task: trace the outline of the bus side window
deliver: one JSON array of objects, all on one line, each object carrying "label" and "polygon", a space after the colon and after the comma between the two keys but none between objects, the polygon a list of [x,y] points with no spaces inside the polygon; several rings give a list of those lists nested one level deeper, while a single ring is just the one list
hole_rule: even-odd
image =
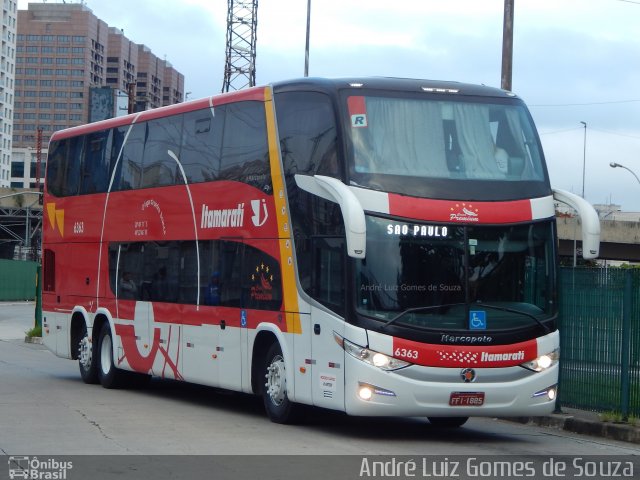
[{"label": "bus side window", "polygon": [[85,136],[80,136],[69,139],[69,147],[65,164],[65,171],[64,182],[61,190],[63,196],[70,196],[77,195],[80,189],[81,171],[81,165],[84,154]]},{"label": "bus side window", "polygon": [[223,126],[225,114],[224,106],[214,108],[214,112],[210,109],[199,110],[185,114],[180,157],[188,182],[191,183],[216,180],[219,176]]},{"label": "bus side window", "polygon": [[337,129],[335,124],[334,111],[329,97],[325,94],[314,92],[287,92],[276,94],[276,106],[280,136],[280,143],[286,175],[305,174],[309,175],[318,174],[340,178],[342,170],[337,149]]},{"label": "bus side window", "polygon": [[281,309],[282,303],[282,285],[280,267],[278,261],[269,255],[256,248],[245,244],[244,247],[245,251],[243,257],[242,274],[242,308],[268,310],[276,311]]},{"label": "bus side window", "polygon": [[[131,126],[131,131],[127,138],[125,133],[126,142],[123,144],[119,167],[121,175],[119,179],[118,190],[128,190],[138,188],[142,174],[142,161],[147,127],[146,123],[141,123]],[[116,158],[120,150],[114,149]]]},{"label": "bus side window", "polygon": [[57,197],[61,197],[64,183],[65,166],[69,142],[68,138],[52,142],[49,149],[48,162],[46,173],[46,186],[48,192]]},{"label": "bus side window", "polygon": [[112,130],[105,130],[89,134],[86,139],[86,147],[82,169],[82,179],[80,187],[80,194],[102,193],[107,191],[110,178],[110,160],[112,136]]},{"label": "bus side window", "polygon": [[147,129],[144,147],[144,154],[142,164],[142,176],[139,188],[173,185],[177,182],[183,183],[182,176],[174,158],[167,153],[171,151],[176,157],[180,158],[180,148],[182,129],[183,115],[175,115],[147,122]]},{"label": "bus side window", "polygon": [[254,101],[245,101],[225,105],[225,121],[223,137],[220,179],[240,181],[250,184],[266,192],[271,190],[270,168],[265,115],[263,103]]}]

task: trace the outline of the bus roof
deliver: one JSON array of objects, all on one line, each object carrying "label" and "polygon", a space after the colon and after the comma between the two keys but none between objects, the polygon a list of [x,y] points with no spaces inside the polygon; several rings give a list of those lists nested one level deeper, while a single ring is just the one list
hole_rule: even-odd
[{"label": "bus roof", "polygon": [[[516,98],[515,94],[501,89],[479,85],[448,81],[444,81],[381,77],[361,77],[334,79],[310,77],[277,82],[272,85],[274,93],[285,91],[308,90],[331,92],[347,89],[365,88],[369,89],[451,94],[463,96],[476,96],[510,98]],[[174,114],[182,113],[238,101],[249,100],[265,101],[265,86],[260,86],[234,92],[218,94],[213,96],[149,110],[65,129],[53,133],[51,140],[53,141],[101,130],[123,126],[138,122],[151,120]]]},{"label": "bus roof", "polygon": [[518,97],[511,92],[488,86],[449,81],[383,77],[358,77],[334,79],[312,78],[303,78],[274,83],[274,93],[281,91],[294,90],[304,90],[305,88],[327,90],[338,90],[354,88],[360,88],[414,92],[453,93],[463,96],[480,96],[506,98],[513,98]]}]

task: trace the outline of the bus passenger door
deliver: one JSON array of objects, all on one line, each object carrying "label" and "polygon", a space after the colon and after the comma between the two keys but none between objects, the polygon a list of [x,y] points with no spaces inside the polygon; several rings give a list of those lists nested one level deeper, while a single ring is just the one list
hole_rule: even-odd
[{"label": "bus passenger door", "polygon": [[344,239],[339,237],[317,237],[312,239],[312,295],[324,307],[312,306],[311,311],[312,345],[313,358],[315,362],[313,371],[312,390],[314,405],[340,410],[344,410],[344,352],[334,338],[334,332],[342,337],[344,330],[344,321],[340,316],[340,312],[344,312],[346,295],[344,282],[345,248]]}]

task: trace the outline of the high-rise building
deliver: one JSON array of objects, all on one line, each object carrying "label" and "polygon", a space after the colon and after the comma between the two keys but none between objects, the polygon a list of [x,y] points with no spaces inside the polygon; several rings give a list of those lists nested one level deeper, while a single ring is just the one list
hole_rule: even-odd
[{"label": "high-rise building", "polygon": [[[14,162],[36,161],[38,131],[41,130],[42,158],[46,157],[46,147],[53,132],[61,129],[128,113],[128,96],[133,94],[135,100],[131,104],[136,111],[182,102],[184,98],[184,77],[164,60],[159,59],[146,47],[130,41],[121,30],[109,26],[82,3],[28,3],[28,9],[17,11],[17,47],[15,75],[15,97],[13,139]],[[26,164],[13,166],[16,175],[11,175],[11,187],[28,187],[36,182],[34,177],[27,178],[27,172],[44,171]],[[162,93],[166,86],[171,92],[168,102],[163,102]]]},{"label": "high-rise building", "polygon": [[15,67],[16,48],[17,6],[16,0],[3,0],[2,17],[2,33],[0,57],[0,187],[10,187],[12,135],[13,128]]}]

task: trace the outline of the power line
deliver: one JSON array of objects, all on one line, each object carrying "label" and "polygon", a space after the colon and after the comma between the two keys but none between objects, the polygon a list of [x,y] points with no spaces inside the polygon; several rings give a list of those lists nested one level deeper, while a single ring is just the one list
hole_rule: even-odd
[{"label": "power line", "polygon": [[582,130],[582,127],[571,127],[573,128],[568,128],[566,129],[549,132],[539,132],[539,135],[551,135],[560,133],[564,133],[570,131],[578,130],[578,129]]},{"label": "power line", "polygon": [[[530,104],[529,107],[559,107],[582,106],[604,105],[611,104],[616,104],[635,103],[640,102],[640,99],[630,99],[626,100],[619,100],[609,101],[595,102],[575,103],[553,104]],[[637,3],[640,5],[640,2]]]},{"label": "power line", "polygon": [[[594,128],[590,126],[588,130],[601,133],[629,138],[636,139],[640,140],[640,136],[620,133]],[[571,131],[582,130],[583,127],[573,127],[565,129],[548,132],[539,132],[540,137],[541,136],[551,135],[569,132]]]}]

